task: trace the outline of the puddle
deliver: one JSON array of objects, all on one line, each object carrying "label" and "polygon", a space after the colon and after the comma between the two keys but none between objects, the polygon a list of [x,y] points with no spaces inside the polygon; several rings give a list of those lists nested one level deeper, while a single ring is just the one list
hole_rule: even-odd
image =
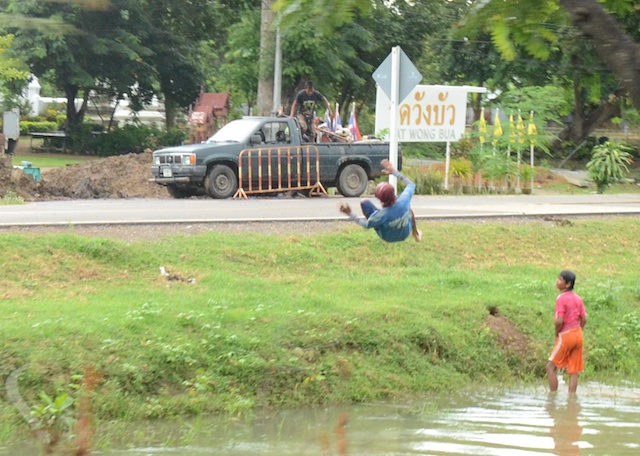
[{"label": "puddle", "polygon": [[[304,455],[394,456],[409,455],[564,456],[619,456],[640,454],[640,388],[613,388],[594,383],[579,386],[578,396],[572,397],[562,392],[551,396],[544,388],[428,397],[400,404],[379,403],[317,409],[256,413],[251,421],[230,420],[224,417],[210,417],[176,423],[151,423],[127,427],[127,435],[110,442],[110,449],[101,449],[94,454],[113,456],[121,455],[136,456],[170,455],[181,456],[206,454],[222,456],[259,455],[267,456]],[[0,454],[16,456],[41,455],[37,448],[25,446],[21,448],[0,448]],[[349,420],[343,428],[338,425],[341,415]]]}]

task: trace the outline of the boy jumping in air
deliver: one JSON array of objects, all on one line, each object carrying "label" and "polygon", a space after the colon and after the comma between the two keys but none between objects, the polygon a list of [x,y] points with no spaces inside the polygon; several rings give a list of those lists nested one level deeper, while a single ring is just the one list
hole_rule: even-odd
[{"label": "boy jumping in air", "polygon": [[382,202],[382,208],[378,208],[370,200],[362,200],[361,207],[365,218],[361,219],[354,215],[349,205],[344,203],[339,206],[340,211],[346,214],[354,221],[364,228],[372,228],[376,231],[380,238],[387,242],[398,242],[406,240],[411,233],[417,242],[421,242],[422,234],[417,227],[414,214],[410,207],[411,199],[415,190],[415,183],[395,169],[389,160],[385,159],[381,163],[384,169],[382,173],[394,175],[405,184],[405,190],[396,198],[394,187],[387,182],[382,182],[376,187],[375,196]]}]

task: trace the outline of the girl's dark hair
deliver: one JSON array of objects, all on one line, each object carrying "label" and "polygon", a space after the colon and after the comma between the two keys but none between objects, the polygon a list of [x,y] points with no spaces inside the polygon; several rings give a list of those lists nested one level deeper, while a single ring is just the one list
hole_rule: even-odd
[{"label": "girl's dark hair", "polygon": [[568,289],[573,290],[575,283],[576,277],[575,273],[569,270],[563,270],[559,275],[559,277],[562,277],[565,282],[570,285]]}]

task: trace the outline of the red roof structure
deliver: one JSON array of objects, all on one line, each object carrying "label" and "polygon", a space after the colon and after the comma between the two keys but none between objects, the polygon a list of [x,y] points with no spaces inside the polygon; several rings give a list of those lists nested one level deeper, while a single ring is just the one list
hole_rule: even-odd
[{"label": "red roof structure", "polygon": [[190,127],[190,143],[199,143],[204,141],[215,133],[219,129],[227,123],[230,107],[228,93],[218,93],[202,92],[195,105],[190,111],[188,120]]}]

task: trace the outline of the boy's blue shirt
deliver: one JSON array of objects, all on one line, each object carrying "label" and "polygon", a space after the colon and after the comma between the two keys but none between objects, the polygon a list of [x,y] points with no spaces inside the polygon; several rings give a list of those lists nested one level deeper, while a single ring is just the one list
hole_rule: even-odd
[{"label": "boy's blue shirt", "polygon": [[406,240],[412,232],[412,222],[410,212],[410,205],[412,196],[415,190],[415,184],[409,179],[401,175],[397,177],[400,177],[406,186],[402,193],[398,197],[395,204],[390,207],[383,207],[368,218],[366,227],[375,229],[380,238],[388,242],[397,242]]}]

